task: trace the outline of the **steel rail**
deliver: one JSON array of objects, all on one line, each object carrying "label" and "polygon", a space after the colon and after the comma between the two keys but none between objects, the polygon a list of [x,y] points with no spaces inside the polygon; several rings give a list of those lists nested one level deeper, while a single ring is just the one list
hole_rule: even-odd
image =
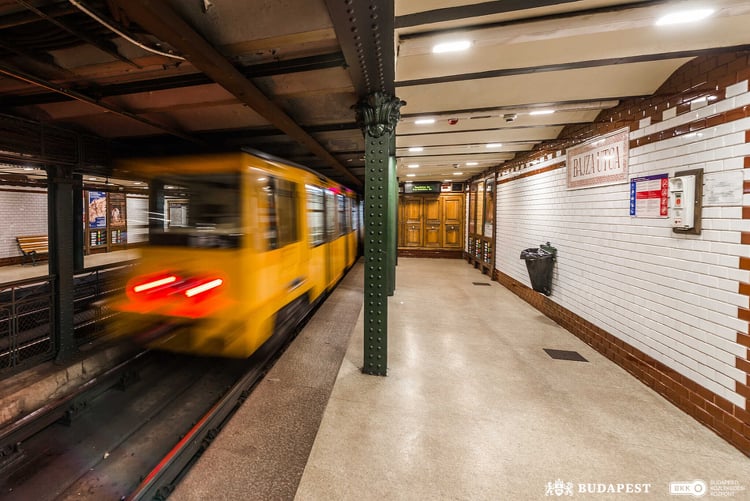
[{"label": "steel rail", "polygon": [[159,462],[126,499],[128,501],[166,499],[187,469],[210,444],[227,421],[245,400],[254,386],[263,378],[271,362],[281,354],[281,348],[294,337],[296,330],[289,332],[276,334],[248,359],[251,369],[226,393],[212,407]]}]

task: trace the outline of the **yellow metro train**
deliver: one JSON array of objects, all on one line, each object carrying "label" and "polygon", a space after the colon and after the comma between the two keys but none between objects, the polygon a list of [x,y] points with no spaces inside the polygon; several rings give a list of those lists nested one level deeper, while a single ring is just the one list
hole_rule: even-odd
[{"label": "yellow metro train", "polygon": [[131,175],[148,179],[150,184],[149,217],[149,245],[145,247],[135,273],[127,283],[125,294],[114,303],[115,317],[113,328],[115,335],[131,335],[151,347],[178,352],[231,357],[248,357],[275,332],[294,324],[331,290],[358,256],[359,209],[355,194],[346,188],[306,168],[251,150],[236,153],[206,156],[133,160],[121,164],[119,168]]}]

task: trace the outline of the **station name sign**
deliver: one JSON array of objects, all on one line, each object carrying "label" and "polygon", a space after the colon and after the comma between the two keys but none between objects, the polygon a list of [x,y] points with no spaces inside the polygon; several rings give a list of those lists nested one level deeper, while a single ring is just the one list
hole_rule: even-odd
[{"label": "station name sign", "polygon": [[403,193],[410,194],[433,194],[431,193],[439,194],[441,191],[441,182],[433,182],[407,182],[403,184]]},{"label": "station name sign", "polygon": [[627,127],[567,149],[567,189],[577,189],[628,182],[629,134],[629,129]]}]

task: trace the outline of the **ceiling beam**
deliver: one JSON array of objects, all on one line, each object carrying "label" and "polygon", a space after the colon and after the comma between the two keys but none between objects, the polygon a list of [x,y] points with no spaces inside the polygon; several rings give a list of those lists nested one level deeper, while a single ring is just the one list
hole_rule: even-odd
[{"label": "ceiling beam", "polygon": [[[203,73],[193,73],[191,74],[99,86],[84,87],[78,88],[80,92],[101,97],[119,96],[145,92],[149,92],[216,83]],[[251,65],[238,68],[247,78],[270,77],[279,75],[332,68],[345,66],[346,62],[341,52]],[[69,99],[57,93],[41,93],[39,94],[17,96],[9,95],[0,97],[0,108],[26,106],[65,101]]]},{"label": "ceiling beam", "polygon": [[509,12],[539,8],[568,3],[574,3],[578,0],[506,0],[502,2],[487,2],[472,4],[464,6],[444,8],[404,15],[396,17],[395,28],[403,28],[469,18],[501,14]]},{"label": "ceiling beam", "polygon": [[21,70],[0,63],[0,73],[17,80],[65,95],[75,100],[87,103],[107,111],[139,122],[150,126],[186,140],[197,143],[202,143],[202,141],[184,132],[137,115],[136,114],[118,106],[96,99],[78,92],[44,80]]},{"label": "ceiling beam", "polygon": [[158,38],[168,43],[177,50],[193,65],[254,110],[275,126],[306,147],[319,158],[331,166],[357,187],[362,187],[362,181],[354,175],[278,106],[267,97],[223,55],[166,4],[160,0],[112,0],[128,17]]},{"label": "ceiling beam", "polygon": [[612,58],[579,61],[519,68],[507,68],[480,72],[448,75],[436,77],[396,82],[397,87],[401,87],[473,80],[548,72],[580,69],[609,66],[676,59],[687,58],[730,52],[738,52],[750,50],[750,44],[735,45],[737,46],[685,50],[670,52],[645,54]]},{"label": "ceiling beam", "polygon": [[349,67],[349,71],[357,93],[360,100],[377,91],[394,96],[395,64],[394,39],[393,35],[394,25],[394,8],[392,0],[345,1],[339,0],[326,0],[326,5],[332,20],[336,34]]},{"label": "ceiling beam", "polygon": [[[455,7],[422,12],[397,17],[395,23],[396,29],[407,28],[474,17],[501,14],[513,11],[526,10],[535,8],[567,3],[577,3],[577,0],[555,1],[536,1],[514,0],[499,2],[485,2],[468,6]],[[500,22],[480,25],[484,28],[497,27],[545,20],[562,19],[647,7],[663,4],[671,3],[675,0],[637,0],[624,3],[586,9],[573,9],[560,13],[535,16],[531,15]],[[438,29],[411,34],[405,34],[400,37],[406,39],[427,34],[435,34],[447,31],[454,31],[454,28],[442,29]]]}]

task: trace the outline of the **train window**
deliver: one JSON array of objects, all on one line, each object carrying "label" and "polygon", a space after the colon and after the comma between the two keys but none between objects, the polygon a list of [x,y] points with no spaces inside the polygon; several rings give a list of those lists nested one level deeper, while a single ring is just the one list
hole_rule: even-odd
[{"label": "train window", "polygon": [[306,185],[307,199],[307,220],[310,237],[310,246],[314,247],[325,243],[325,211],[324,192],[323,188],[309,185]]},{"label": "train window", "polygon": [[339,236],[343,235],[348,232],[347,227],[347,219],[348,213],[346,205],[346,198],[343,194],[338,194],[337,197],[338,217],[337,218],[338,223],[337,234]]},{"label": "train window", "polygon": [[150,220],[149,242],[156,245],[210,248],[231,248],[240,246],[241,229],[239,182],[239,175],[229,174],[190,174],[165,176],[153,182],[149,216]]},{"label": "train window", "polygon": [[326,219],[326,232],[328,241],[333,241],[338,235],[336,220],[335,197],[334,193],[330,190],[326,190],[325,193]]},{"label": "train window", "polygon": [[269,176],[265,181],[267,183],[262,188],[266,200],[260,204],[265,210],[267,229],[266,238],[269,249],[277,249],[299,240],[297,220],[297,207],[296,184],[286,180]]},{"label": "train window", "polygon": [[358,205],[355,200],[350,200],[351,204],[351,213],[352,227],[353,231],[357,231],[359,228],[359,222]]}]

